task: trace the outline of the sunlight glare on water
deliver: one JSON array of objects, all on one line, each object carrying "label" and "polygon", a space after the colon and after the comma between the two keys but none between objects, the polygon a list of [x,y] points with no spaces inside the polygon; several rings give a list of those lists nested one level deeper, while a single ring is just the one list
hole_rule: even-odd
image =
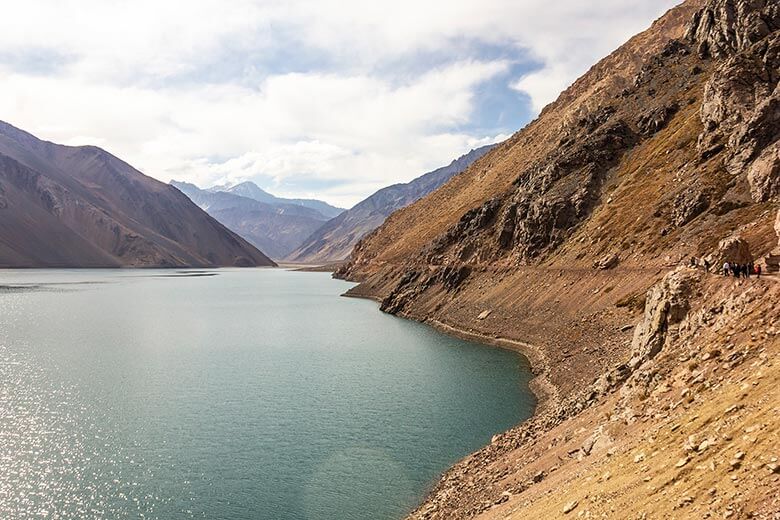
[{"label": "sunlight glare on water", "polygon": [[373,302],[338,297],[350,286],[323,273],[299,273],[276,270],[223,270],[189,273],[170,271],[0,271],[0,518],[167,519],[201,518],[298,520],[338,518],[348,520],[400,518],[416,504],[445,468],[531,414],[535,402],[527,387],[530,371],[521,356],[443,336],[428,327],[382,314]]}]

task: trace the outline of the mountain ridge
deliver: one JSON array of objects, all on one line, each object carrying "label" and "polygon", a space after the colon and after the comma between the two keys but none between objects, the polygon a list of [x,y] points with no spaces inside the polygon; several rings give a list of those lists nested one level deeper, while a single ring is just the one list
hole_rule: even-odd
[{"label": "mountain ridge", "polygon": [[448,165],[422,175],[406,183],[397,183],[381,189],[333,219],[317,230],[294,251],[287,256],[286,260],[304,263],[325,263],[345,260],[351,252],[353,247],[361,238],[375,229],[393,212],[417,200],[462,171],[496,145],[487,145],[472,150],[453,161]]},{"label": "mountain ridge", "polygon": [[0,122],[0,206],[3,218],[0,227],[0,265],[7,267],[199,267],[276,265],[259,251],[200,210],[177,191],[145,175],[106,151],[94,146],[70,147],[42,140],[5,122]]},{"label": "mountain ridge", "polygon": [[306,237],[325,223],[328,219],[314,208],[292,203],[280,203],[278,198],[272,203],[263,202],[227,191],[202,190],[193,184],[176,181],[171,181],[171,185],[178,189],[203,210],[260,249],[267,252],[273,258],[282,259]]},{"label": "mountain ridge", "polygon": [[776,277],[747,280],[720,274],[724,262],[775,267],[779,237],[774,231],[780,192],[780,9],[774,1],[687,0],[595,65],[541,112],[539,117],[439,189],[394,214],[356,246],[351,259],[335,276],[359,282],[348,294],[375,299],[389,313],[437,325],[447,332],[520,350],[531,359],[536,378],[531,385],[542,401],[533,419],[493,438],[489,445],[450,468],[410,519],[510,519],[585,516],[612,518],[772,518],[780,508],[774,440],[780,433],[776,386],[764,382],[778,375],[780,286]]},{"label": "mountain ridge", "polygon": [[293,199],[278,197],[264,190],[251,181],[246,181],[230,186],[215,186],[207,189],[207,191],[222,191],[264,202],[271,204],[279,204],[286,205],[290,204],[303,206],[317,211],[323,215],[326,219],[334,218],[346,209],[333,206],[323,201],[312,199],[303,199],[295,198]]}]

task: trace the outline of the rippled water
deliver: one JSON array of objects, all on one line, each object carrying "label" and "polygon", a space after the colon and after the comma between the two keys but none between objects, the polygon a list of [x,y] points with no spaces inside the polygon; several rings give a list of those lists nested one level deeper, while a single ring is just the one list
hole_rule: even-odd
[{"label": "rippled water", "polygon": [[529,372],[523,357],[446,337],[423,325],[381,314],[373,302],[338,297],[350,286],[323,273],[299,273],[276,270],[160,271],[0,271],[0,518],[321,519],[397,519],[415,505],[446,467],[531,413],[534,402],[527,388]]}]

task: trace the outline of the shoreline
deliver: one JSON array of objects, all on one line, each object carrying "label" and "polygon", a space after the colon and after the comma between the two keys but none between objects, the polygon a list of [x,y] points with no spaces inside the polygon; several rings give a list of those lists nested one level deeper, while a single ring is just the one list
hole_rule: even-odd
[{"label": "shoreline", "polygon": [[[455,338],[473,342],[489,348],[499,348],[520,354],[527,359],[532,377],[528,384],[529,389],[537,401],[532,414],[521,422],[515,424],[508,429],[494,434],[489,443],[465,455],[442,472],[426,491],[424,497],[404,518],[407,518],[429,501],[435,494],[437,488],[444,478],[458,467],[477,456],[481,452],[493,446],[509,432],[537,421],[543,421],[561,401],[559,389],[548,377],[550,366],[549,360],[541,347],[530,343],[508,338],[492,336],[473,331],[465,330],[433,318],[420,319],[408,314],[396,314],[399,318],[415,321],[429,326],[441,333]],[[340,295],[344,297],[370,300],[381,304],[381,298],[367,294],[352,294],[348,292]]]},{"label": "shoreline", "polygon": [[413,317],[399,316],[405,319],[409,319],[426,324],[447,335],[480,344],[486,347],[499,348],[518,353],[527,359],[533,377],[529,382],[528,386],[537,401],[533,413],[528,418],[512,427],[512,428],[543,415],[560,400],[560,394],[558,389],[548,377],[550,362],[541,348],[530,343],[503,337],[491,336],[477,332],[465,330],[436,319],[419,320]]},{"label": "shoreline", "polygon": [[[560,393],[558,388],[548,377],[550,363],[545,353],[539,346],[526,342],[503,337],[491,336],[473,331],[465,330],[436,319],[430,318],[420,319],[410,314],[397,314],[396,317],[413,321],[427,325],[446,335],[460,339],[480,344],[485,347],[498,348],[519,353],[527,359],[533,377],[529,382],[529,388],[537,401],[534,411],[528,418],[512,427],[512,429],[526,422],[541,416],[556,404],[560,402]],[[365,294],[352,294],[346,291],[342,297],[370,300],[381,305],[382,299],[376,296]],[[472,452],[464,458],[472,455],[477,452]]]}]

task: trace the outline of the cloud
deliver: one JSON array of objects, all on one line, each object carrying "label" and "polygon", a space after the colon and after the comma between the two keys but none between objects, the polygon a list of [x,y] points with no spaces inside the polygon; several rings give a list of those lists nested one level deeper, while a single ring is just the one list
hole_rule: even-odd
[{"label": "cloud", "polygon": [[448,162],[473,147],[502,138],[520,127],[588,67],[673,4],[669,1],[603,0],[597,2],[524,0],[429,0],[425,2],[398,0],[392,4],[357,0],[225,1],[80,0],[78,7],[56,0],[29,0],[14,6],[14,16],[0,18],[0,118],[55,142],[101,145],[150,175],[165,181],[174,178],[205,184],[254,179],[282,196],[317,196],[341,205],[351,205],[384,185],[405,181]]},{"label": "cloud", "polygon": [[[271,77],[254,89],[232,85],[205,85],[171,90],[96,84],[57,77],[43,78],[14,74],[4,77],[0,113],[11,114],[15,111],[46,138],[67,144],[95,143],[126,159],[146,173],[166,181],[174,177],[204,185],[260,178],[273,179],[275,187],[299,186],[306,183],[286,183],[285,179],[354,180],[371,191],[393,182],[404,181],[449,161],[480,139],[467,135],[452,135],[442,130],[469,120],[473,106],[472,87],[506,70],[504,62],[466,62],[438,69],[398,86],[367,76],[341,76],[326,74],[290,74]],[[328,195],[335,201],[349,205],[369,194],[343,188]],[[284,194],[314,196],[315,192]]]}]

